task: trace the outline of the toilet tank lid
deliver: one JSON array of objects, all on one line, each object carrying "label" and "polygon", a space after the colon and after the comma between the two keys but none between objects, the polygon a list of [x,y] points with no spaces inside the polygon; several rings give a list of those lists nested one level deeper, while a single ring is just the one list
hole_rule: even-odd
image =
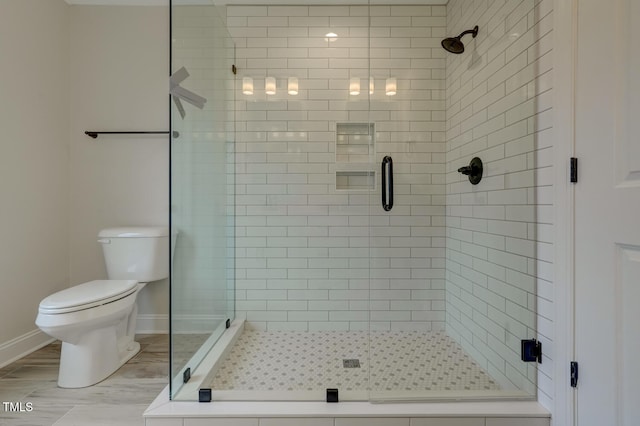
[{"label": "toilet tank lid", "polygon": [[142,226],[136,227],[130,226],[128,227],[117,227],[104,229],[100,231],[98,236],[101,238],[141,238],[164,237],[169,235],[168,227],[164,226]]}]

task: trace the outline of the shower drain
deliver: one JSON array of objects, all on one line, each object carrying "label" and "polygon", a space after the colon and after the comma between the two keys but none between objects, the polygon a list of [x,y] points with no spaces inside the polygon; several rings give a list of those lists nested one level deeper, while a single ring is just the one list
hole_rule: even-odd
[{"label": "shower drain", "polygon": [[346,368],[360,368],[360,363],[359,359],[343,359],[343,367]]}]

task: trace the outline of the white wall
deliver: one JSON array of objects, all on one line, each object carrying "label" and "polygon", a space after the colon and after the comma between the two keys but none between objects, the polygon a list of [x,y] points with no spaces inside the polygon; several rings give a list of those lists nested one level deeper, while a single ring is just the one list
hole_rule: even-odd
[{"label": "white wall", "polygon": [[[169,7],[72,6],[70,10],[70,64],[68,69],[70,85],[70,223],[69,284],[74,285],[90,280],[107,278],[100,245],[95,241],[99,230],[106,227],[129,225],[168,225],[169,136],[100,136],[95,140],[84,135],[84,130],[168,130]],[[141,331],[156,326],[167,331],[166,316],[168,312],[168,279],[145,286],[138,298],[140,316],[147,318],[138,324]],[[165,316],[155,324],[153,315]]]},{"label": "white wall", "polygon": [[[5,73],[0,85],[0,125],[2,129],[0,165],[1,222],[0,261],[1,278],[0,365],[31,350],[49,339],[34,324],[39,302],[48,295],[80,282],[107,277],[96,235],[99,229],[108,226],[131,224],[168,224],[168,141],[167,137],[137,138],[116,137],[93,140],[83,134],[84,130],[168,129],[168,7],[100,7],[68,6],[63,0],[7,0],[0,2],[0,55]],[[139,297],[142,330],[167,330],[168,282],[164,281],[146,288]]]},{"label": "white wall", "polygon": [[[552,97],[552,0],[494,1],[487,10],[486,3],[451,0],[448,5],[448,33],[451,37],[478,24],[480,31],[475,41],[469,34],[463,40],[467,48],[463,55],[449,55],[447,67],[447,330],[474,358],[478,363],[505,386],[514,386],[535,395],[537,386],[540,401],[549,406],[553,394],[551,374],[553,370],[552,296],[553,242]],[[537,338],[543,342],[543,364],[524,364],[520,359],[520,339]],[[469,163],[473,156],[479,156],[485,164],[485,178],[474,187],[456,169]]]},{"label": "white wall", "polygon": [[67,75],[69,55],[68,40],[68,6],[61,0],[3,0],[0,4],[0,53],[3,72],[0,81],[0,200],[0,292],[0,365],[43,341],[43,336],[27,338],[37,328],[34,323],[40,300],[53,292],[63,289],[68,285],[69,197],[68,179],[69,169],[69,95]]}]

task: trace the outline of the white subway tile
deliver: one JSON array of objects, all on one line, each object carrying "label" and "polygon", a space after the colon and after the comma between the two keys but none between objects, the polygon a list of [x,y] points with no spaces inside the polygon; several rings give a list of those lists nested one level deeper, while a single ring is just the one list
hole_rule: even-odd
[{"label": "white subway tile", "polygon": [[[325,322],[329,321],[329,313],[325,311],[292,311],[288,312],[287,319],[289,321],[295,321],[304,322],[308,321],[313,322],[323,321]],[[310,331],[312,331],[310,326]]]},{"label": "white subway tile", "polygon": [[550,426],[550,418],[530,418],[526,419],[520,418],[486,418],[486,426]]},{"label": "white subway tile", "polygon": [[268,10],[267,12],[269,16],[309,16],[309,8],[305,6],[292,6],[268,6]]},{"label": "white subway tile", "polygon": [[[302,289],[306,289],[308,284],[307,280],[301,279],[277,278],[279,279],[267,279],[267,289],[272,290],[281,290]],[[288,270],[284,270],[286,276],[287,271]]]},{"label": "white subway tile", "polygon": [[316,16],[314,17],[323,16],[342,16],[346,17],[350,16],[350,11],[349,6],[309,6],[309,16]]},{"label": "white subway tile", "polygon": [[292,27],[329,27],[329,16],[313,16],[310,8],[310,17],[293,17],[289,19],[289,26]]}]

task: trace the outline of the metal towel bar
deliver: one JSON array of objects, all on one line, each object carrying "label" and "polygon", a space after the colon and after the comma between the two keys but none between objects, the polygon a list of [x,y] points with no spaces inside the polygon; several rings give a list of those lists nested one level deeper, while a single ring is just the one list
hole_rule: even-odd
[{"label": "metal towel bar", "polygon": [[[85,131],[84,133],[90,137],[96,139],[99,134],[167,134],[167,135],[171,132],[167,131]],[[177,131],[173,131],[172,135],[175,138],[179,137],[179,133]]]}]

